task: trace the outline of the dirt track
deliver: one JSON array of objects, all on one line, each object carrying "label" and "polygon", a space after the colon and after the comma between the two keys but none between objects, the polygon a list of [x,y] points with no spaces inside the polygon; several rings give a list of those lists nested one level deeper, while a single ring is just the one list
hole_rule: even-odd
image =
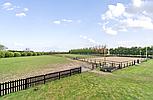
[{"label": "dirt track", "polygon": [[[136,59],[142,60],[145,58],[141,58],[127,57],[106,57],[106,60],[112,61],[121,62],[133,60],[138,60]],[[102,61],[104,60],[104,57],[98,57],[96,58],[91,58],[91,60],[95,60]]]}]

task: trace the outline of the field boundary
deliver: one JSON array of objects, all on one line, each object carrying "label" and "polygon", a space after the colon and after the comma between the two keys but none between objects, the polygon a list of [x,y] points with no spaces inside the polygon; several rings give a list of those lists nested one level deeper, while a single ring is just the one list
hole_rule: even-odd
[{"label": "field boundary", "polygon": [[82,72],[82,68],[80,67],[76,68],[70,69],[69,70],[65,70],[57,72],[55,72],[47,74],[36,76],[23,79],[13,80],[15,81],[10,81],[2,83],[0,83],[0,97],[8,94],[22,90],[24,90],[37,85],[40,84],[46,84],[44,83],[60,79],[66,77],[73,75],[78,74]]}]

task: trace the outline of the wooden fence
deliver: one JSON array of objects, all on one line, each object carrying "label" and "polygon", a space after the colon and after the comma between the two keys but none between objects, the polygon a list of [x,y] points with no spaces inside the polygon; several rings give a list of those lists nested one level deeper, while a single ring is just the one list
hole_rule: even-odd
[{"label": "wooden fence", "polygon": [[45,84],[47,82],[55,80],[69,76],[76,74],[81,73],[81,67],[77,68],[76,68],[68,70],[61,71],[47,74],[43,75],[36,76],[34,77],[30,77],[25,79],[21,79],[13,81],[6,82],[4,83],[0,83],[0,96],[4,96],[4,95],[8,94],[22,90],[24,90],[30,87],[32,87],[39,84]]},{"label": "wooden fence", "polygon": [[82,58],[84,59],[77,59],[77,60],[90,63],[91,65],[92,63],[92,65],[90,69],[92,69],[92,70],[98,67],[99,67],[103,70],[101,71],[106,71],[111,72],[115,70],[120,69],[131,66],[142,63],[144,60],[142,59],[136,59],[125,61],[113,61],[109,60],[101,61],[94,59],[88,59]]}]

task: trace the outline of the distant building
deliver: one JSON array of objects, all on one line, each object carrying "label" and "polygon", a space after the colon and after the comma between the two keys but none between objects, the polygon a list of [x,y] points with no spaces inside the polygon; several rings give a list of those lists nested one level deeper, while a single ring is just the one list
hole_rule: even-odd
[{"label": "distant building", "polygon": [[27,48],[24,50],[22,51],[29,52],[34,52],[29,49],[31,48]]}]

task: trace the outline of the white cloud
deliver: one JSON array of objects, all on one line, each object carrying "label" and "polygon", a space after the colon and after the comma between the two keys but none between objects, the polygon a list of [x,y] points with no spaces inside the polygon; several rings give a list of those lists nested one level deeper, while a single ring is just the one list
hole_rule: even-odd
[{"label": "white cloud", "polygon": [[95,39],[89,38],[86,36],[84,36],[80,35],[80,39],[81,38],[88,41],[90,43],[98,45],[99,43],[94,40]]},{"label": "white cloud", "polygon": [[64,19],[60,19],[62,20],[57,20],[53,21],[54,24],[58,24],[67,23],[72,23],[73,21],[74,20]]},{"label": "white cloud", "polygon": [[20,13],[16,13],[16,16],[19,17],[25,17],[26,15],[26,13],[22,12]]},{"label": "white cloud", "polygon": [[149,29],[153,29],[153,24],[151,20],[139,19],[133,20],[135,19],[128,18],[130,19],[127,19],[124,21],[127,25],[127,27],[136,28],[140,28]]},{"label": "white cloud", "polygon": [[9,2],[7,2],[2,5],[2,9],[9,10],[14,10],[15,6],[11,5],[13,4]]},{"label": "white cloud", "polygon": [[2,8],[7,8],[13,5],[9,2],[4,3],[2,6],[4,7]]},{"label": "white cloud", "polygon": [[125,8],[123,4],[119,3],[118,2],[116,6],[114,5],[108,5],[108,10],[103,16],[102,14],[102,19],[105,19],[103,20],[108,19],[113,19],[114,17],[118,17],[122,15],[125,11]]},{"label": "white cloud", "polygon": [[114,30],[110,27],[107,28],[106,27],[104,31],[109,34],[112,35],[116,35],[117,33],[118,32]]},{"label": "white cloud", "polygon": [[67,19],[62,19],[61,21],[70,23],[74,21]]},{"label": "white cloud", "polygon": [[117,33],[118,32],[114,30],[110,27],[105,26],[110,22],[107,22],[103,24],[102,27],[104,32],[111,35],[116,35]]},{"label": "white cloud", "polygon": [[58,20],[54,20],[53,23],[56,24],[64,24],[77,23],[81,23],[82,21],[81,20],[77,20],[67,19],[60,19]]},{"label": "white cloud", "polygon": [[[13,5],[12,3],[8,2],[7,2],[2,5],[2,9],[9,11],[10,11],[14,12],[17,17],[22,17],[27,15],[26,12],[30,10],[27,8],[22,8],[19,6]],[[19,12],[21,13],[16,13]]]},{"label": "white cloud", "polygon": [[133,5],[136,7],[140,7],[142,3],[142,0],[133,0]]},{"label": "white cloud", "polygon": [[28,8],[24,8],[25,13],[26,12],[30,10]]},{"label": "white cloud", "polygon": [[127,29],[133,29],[137,30],[142,29],[146,29],[153,30],[153,11],[153,1],[149,0],[132,0],[132,3],[126,4],[126,5],[119,3],[116,4],[118,5],[108,5],[108,10],[103,14],[102,15],[103,24],[102,27],[103,31],[108,34],[115,35],[119,32],[121,31],[124,32],[129,30]]},{"label": "white cloud", "polygon": [[61,21],[57,20],[52,22],[55,24],[61,24]]}]

